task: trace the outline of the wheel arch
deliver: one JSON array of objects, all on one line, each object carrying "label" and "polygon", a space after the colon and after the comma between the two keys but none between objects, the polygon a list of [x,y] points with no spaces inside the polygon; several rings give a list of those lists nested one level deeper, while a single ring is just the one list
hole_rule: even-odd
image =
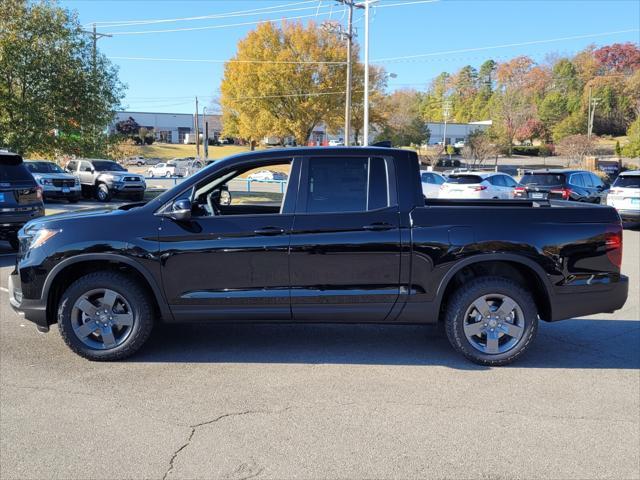
[{"label": "wheel arch", "polygon": [[437,306],[437,312],[441,312],[446,306],[448,295],[462,280],[470,276],[475,277],[487,275],[496,275],[514,279],[524,287],[531,289],[541,320],[548,320],[552,319],[552,302],[553,290],[545,272],[540,265],[529,259],[519,255],[498,253],[471,257],[457,263],[443,278],[438,286],[436,298]]},{"label": "wheel arch", "polygon": [[104,253],[106,254],[82,254],[67,259],[56,265],[47,276],[44,283],[41,299],[46,303],[47,324],[57,323],[57,302],[68,285],[84,274],[96,271],[113,269],[127,271],[134,275],[152,295],[159,315],[162,320],[172,320],[172,315],[162,290],[151,273],[141,264],[130,258],[122,255]]}]

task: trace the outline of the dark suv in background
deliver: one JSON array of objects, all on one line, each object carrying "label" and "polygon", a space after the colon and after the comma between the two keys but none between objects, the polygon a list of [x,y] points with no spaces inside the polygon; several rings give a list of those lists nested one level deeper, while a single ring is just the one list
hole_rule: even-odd
[{"label": "dark suv in background", "polygon": [[8,240],[14,250],[18,248],[17,231],[30,220],[44,215],[44,207],[42,197],[42,191],[25,165],[21,156],[5,152],[0,152],[0,240]]},{"label": "dark suv in background", "polygon": [[608,187],[598,176],[589,171],[565,169],[546,169],[546,170],[527,171],[514,191],[515,198],[562,200],[568,200],[592,203],[604,203]]}]

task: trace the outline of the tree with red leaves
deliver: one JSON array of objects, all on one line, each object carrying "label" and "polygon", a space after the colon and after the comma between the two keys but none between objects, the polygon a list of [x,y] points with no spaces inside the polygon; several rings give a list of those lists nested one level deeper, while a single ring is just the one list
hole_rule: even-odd
[{"label": "tree with red leaves", "polygon": [[629,74],[640,67],[640,48],[633,43],[629,42],[624,44],[618,43],[602,47],[594,52],[595,57],[598,61],[606,73],[618,73]]}]

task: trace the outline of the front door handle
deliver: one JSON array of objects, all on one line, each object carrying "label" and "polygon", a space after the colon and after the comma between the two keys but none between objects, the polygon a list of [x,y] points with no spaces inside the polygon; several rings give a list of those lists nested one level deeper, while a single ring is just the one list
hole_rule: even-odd
[{"label": "front door handle", "polygon": [[388,223],[384,222],[377,222],[372,224],[364,226],[363,229],[369,231],[383,231],[390,230],[394,228],[394,226]]},{"label": "front door handle", "polygon": [[277,227],[265,227],[254,230],[254,234],[259,235],[268,236],[272,236],[284,234],[284,229]]}]

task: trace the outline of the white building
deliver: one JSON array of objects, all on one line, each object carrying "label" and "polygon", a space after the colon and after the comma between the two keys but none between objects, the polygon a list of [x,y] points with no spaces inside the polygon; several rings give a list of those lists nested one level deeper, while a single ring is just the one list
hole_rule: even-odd
[{"label": "white building", "polygon": [[[115,117],[109,128],[110,133],[116,133],[116,123],[126,120],[131,117],[139,125],[150,130],[153,129],[157,141],[167,143],[184,143],[186,135],[195,132],[194,114],[141,112],[119,111],[115,113]],[[222,128],[221,115],[212,115],[206,114],[206,121],[208,123],[209,133],[209,137],[212,138],[219,135]],[[199,115],[199,127],[200,133],[204,132],[205,123],[202,115]]]},{"label": "white building", "polygon": [[[447,122],[446,127],[446,140],[445,144],[454,144],[460,142],[466,142],[470,134],[475,131],[480,130],[484,131],[490,127],[492,123],[491,119],[486,121],[484,121],[465,123],[453,123]],[[443,142],[443,138],[445,134],[445,126],[444,122],[428,122],[427,124],[430,134],[429,144],[439,144]]]}]

